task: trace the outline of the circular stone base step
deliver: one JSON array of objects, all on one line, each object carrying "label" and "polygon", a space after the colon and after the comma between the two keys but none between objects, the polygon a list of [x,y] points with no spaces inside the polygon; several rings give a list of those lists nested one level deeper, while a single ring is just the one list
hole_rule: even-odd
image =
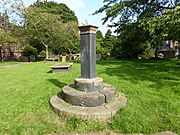
[{"label": "circular stone base step", "polygon": [[97,78],[90,79],[80,78],[76,78],[75,81],[75,88],[80,91],[87,92],[93,92],[99,90],[103,88],[103,79],[99,77],[95,77]]},{"label": "circular stone base step", "polygon": [[121,95],[123,94],[118,94],[118,95],[113,102],[104,104],[104,105],[99,106],[95,107],[89,107],[75,106],[70,104],[66,102],[62,99],[56,95],[51,98],[50,100],[50,104],[54,112],[58,114],[59,115],[66,115],[80,117],[86,119],[98,119],[104,121],[108,120],[109,119],[116,114],[117,111],[121,108],[125,106],[127,101],[126,100],[125,96]]},{"label": "circular stone base step", "polygon": [[73,105],[87,107],[93,107],[103,105],[103,104],[113,102],[116,94],[116,90],[113,86],[106,84],[104,84],[102,90],[94,92],[84,92],[76,90],[73,86],[64,86],[62,90],[62,99],[69,103]]}]

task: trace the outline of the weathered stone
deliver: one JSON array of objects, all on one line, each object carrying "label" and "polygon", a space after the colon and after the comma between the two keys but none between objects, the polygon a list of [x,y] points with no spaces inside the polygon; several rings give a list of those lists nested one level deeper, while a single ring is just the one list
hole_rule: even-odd
[{"label": "weathered stone", "polygon": [[90,79],[92,78],[96,78],[96,30],[98,27],[90,25],[86,25],[88,26],[80,26],[79,29],[81,33],[80,32],[81,36],[80,44],[81,58],[81,78],[86,78]]},{"label": "weathered stone", "polygon": [[63,99],[67,102],[73,105],[80,106],[85,106],[90,107],[99,106],[105,103],[105,98],[104,94],[102,94],[98,92],[86,92],[78,91],[75,89],[69,86],[64,86],[63,89]]},{"label": "weathered stone", "polygon": [[70,109],[71,115],[77,116],[82,118],[89,119],[95,119],[106,120],[110,118],[111,116],[111,112],[104,107],[105,106],[91,107],[86,107],[72,106]]},{"label": "weathered stone", "polygon": [[[50,100],[50,104],[52,107],[54,112],[61,116],[62,115],[66,115],[80,117],[86,119],[98,119],[104,121],[105,121],[111,118],[119,109],[119,108],[124,107],[125,104],[123,103],[126,103],[125,96],[124,98],[121,94],[119,97],[115,99],[113,103],[100,106],[96,107],[88,107],[74,106],[65,102],[65,101],[57,96],[53,96]],[[121,104],[119,104],[119,103],[119,98],[121,102]]]},{"label": "weathered stone", "polygon": [[79,78],[75,79],[75,85],[73,86],[67,86],[63,87],[62,93],[58,96],[54,96],[50,99],[50,103],[53,109],[57,114],[62,115],[66,115],[75,116],[87,119],[99,119],[104,121],[109,119],[113,116],[115,115],[118,110],[126,105],[126,98],[122,95],[117,95],[116,92],[115,88],[112,86],[107,84],[103,84],[103,79],[101,78],[96,77],[96,48],[95,44],[96,38],[95,36],[97,27],[89,25],[88,26],[84,26],[80,27],[79,28],[81,32],[81,78]]},{"label": "weathered stone", "polygon": [[49,67],[52,69],[52,73],[61,72],[65,72],[69,71],[70,67],[74,64],[72,63],[65,63],[61,64],[57,64]]},{"label": "weathered stone", "polygon": [[92,92],[97,91],[103,88],[103,82],[102,84],[103,80],[103,79],[98,77],[96,78],[91,79],[77,78],[75,80],[75,85],[76,89],[84,92]]},{"label": "weathered stone", "polygon": [[104,94],[105,98],[105,103],[109,103],[113,101],[114,101],[116,94],[116,90],[112,85],[104,84],[104,86],[102,90],[100,90],[100,93]]},{"label": "weathered stone", "polygon": [[106,108],[111,111],[112,115],[113,117],[119,109],[124,107],[126,105],[127,101],[125,97],[126,96],[124,96],[121,94],[119,94],[112,103],[106,104],[105,105]]},{"label": "weathered stone", "polygon": [[56,95],[55,94],[52,98],[51,96],[50,103],[50,104],[54,112],[59,115],[63,115],[67,113],[68,111],[69,113],[69,107],[70,109],[71,105],[65,102],[60,98]]}]

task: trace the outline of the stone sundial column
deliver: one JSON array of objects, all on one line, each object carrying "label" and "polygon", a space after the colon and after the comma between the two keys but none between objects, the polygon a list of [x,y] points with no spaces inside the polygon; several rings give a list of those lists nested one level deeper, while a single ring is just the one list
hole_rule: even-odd
[{"label": "stone sundial column", "polygon": [[55,112],[56,113],[61,116],[62,114],[73,116],[81,117],[87,119],[94,119],[107,120],[114,116],[118,110],[126,105],[126,98],[121,93],[117,93],[115,88],[111,85],[104,83],[103,84],[103,79],[99,77],[96,77],[96,31],[97,27],[92,25],[87,25],[85,26],[81,26],[79,27],[81,38],[80,44],[81,56],[81,77],[74,80],[75,84],[69,85],[63,87],[61,92],[57,95],[54,95],[50,100],[50,104]]},{"label": "stone sundial column", "polygon": [[91,25],[84,25],[86,26],[81,26],[79,27],[81,39],[80,42],[80,48],[81,56],[80,54],[81,62],[81,78],[79,78],[75,79],[75,85],[78,90],[85,92],[90,92],[95,91],[102,88],[102,78],[97,78],[96,75],[96,30],[98,27]]},{"label": "stone sundial column", "polygon": [[86,25],[88,26],[81,26],[79,27],[81,38],[80,43],[81,59],[81,78],[87,78],[89,79],[96,78],[96,30],[98,27],[90,25]]}]

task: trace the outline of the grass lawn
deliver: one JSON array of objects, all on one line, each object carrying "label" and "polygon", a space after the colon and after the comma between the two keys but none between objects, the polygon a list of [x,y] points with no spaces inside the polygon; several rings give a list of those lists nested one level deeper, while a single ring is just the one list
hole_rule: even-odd
[{"label": "grass lawn", "polygon": [[17,64],[19,62],[0,62],[0,66],[4,66],[13,65]]},{"label": "grass lawn", "polygon": [[128,103],[126,107],[118,112],[116,116],[111,121],[106,124],[98,121],[92,121],[94,122],[78,119],[73,117],[69,118],[59,117],[52,111],[49,105],[49,99],[54,95],[58,93],[64,85],[73,83],[75,78],[80,76],[80,63],[74,63],[70,72],[53,74],[48,71],[51,71],[49,67],[58,62],[41,62],[26,64],[19,63],[17,66],[8,66],[10,67],[0,69],[0,134],[11,134],[15,135],[26,134],[40,134],[75,132],[102,131],[106,128],[109,132],[112,131],[120,133],[152,133],[164,131],[173,131],[180,135],[180,60],[122,60],[120,61],[99,61],[97,64],[97,76],[102,77],[106,83],[114,85],[117,89],[119,91],[123,92],[128,100]]}]

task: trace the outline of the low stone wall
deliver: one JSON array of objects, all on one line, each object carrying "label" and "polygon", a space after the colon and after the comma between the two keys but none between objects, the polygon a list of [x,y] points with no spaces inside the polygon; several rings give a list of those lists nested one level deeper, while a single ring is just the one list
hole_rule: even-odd
[{"label": "low stone wall", "polygon": [[19,46],[14,44],[3,44],[5,45],[1,46],[0,51],[0,61],[20,61],[21,55],[22,57],[22,52]]}]

